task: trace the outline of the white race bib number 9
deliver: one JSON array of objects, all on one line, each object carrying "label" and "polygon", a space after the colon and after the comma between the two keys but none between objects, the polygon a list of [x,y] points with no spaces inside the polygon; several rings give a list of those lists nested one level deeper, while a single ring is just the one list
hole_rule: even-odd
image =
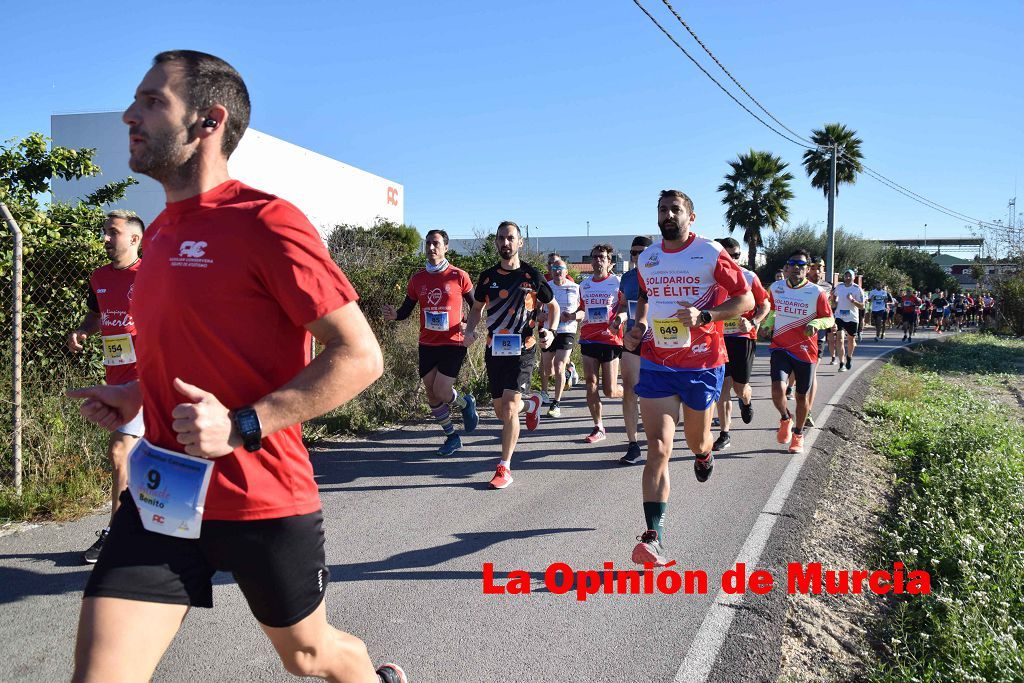
[{"label": "white race bib number 9", "polygon": [[690,336],[689,329],[685,326],[676,318],[670,318],[668,319],[654,319],[652,328],[655,344],[658,348],[687,348],[690,344]]},{"label": "white race bib number 9", "polygon": [[148,531],[181,538],[199,538],[205,501],[214,463],[210,460],[189,456],[154,446],[142,438],[129,455],[129,490],[137,506],[143,526]]},{"label": "white race bib number 9", "polygon": [[436,331],[441,331],[445,332],[449,330],[448,311],[442,311],[436,312],[430,311],[424,311],[424,325],[427,330]]},{"label": "white race bib number 9", "polygon": [[492,338],[492,346],[491,350],[492,356],[517,356],[521,355],[522,345],[522,337],[518,334],[495,334]]},{"label": "white race bib number 9", "polygon": [[109,366],[115,366],[131,364],[136,362],[136,357],[133,340],[131,334],[102,336],[103,364]]}]

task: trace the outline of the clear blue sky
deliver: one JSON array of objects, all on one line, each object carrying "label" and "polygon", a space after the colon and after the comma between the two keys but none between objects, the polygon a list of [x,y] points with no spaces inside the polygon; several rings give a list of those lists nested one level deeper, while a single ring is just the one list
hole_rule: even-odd
[{"label": "clear blue sky", "polygon": [[[724,218],[717,187],[735,155],[754,147],[780,154],[796,177],[790,220],[816,223],[826,218],[826,201],[809,183],[800,165],[800,149],[765,129],[728,99],[661,34],[630,0],[481,2],[297,2],[233,1],[134,4],[58,2],[13,4],[6,12],[4,89],[0,126],[2,139],[48,130],[50,113],[122,109],[157,51],[174,48],[199,49],[226,58],[244,75],[252,95],[254,128],[405,184],[405,219],[422,230],[444,226],[454,237],[491,230],[505,217],[539,228],[539,235],[584,234],[589,220],[592,235],[654,231],[657,191],[676,186],[695,199],[699,233],[721,235]],[[825,3],[744,1],[679,3],[676,8],[724,64],[777,117],[802,134],[837,120],[858,131],[868,165],[918,193],[979,219],[1004,219],[1016,185],[1024,211],[1024,102],[1020,45],[1024,2],[1016,0]],[[839,191],[836,222],[868,237],[915,237],[964,235],[963,222],[923,207],[865,177]],[[641,0],[693,55],[714,66],[658,0]]]}]

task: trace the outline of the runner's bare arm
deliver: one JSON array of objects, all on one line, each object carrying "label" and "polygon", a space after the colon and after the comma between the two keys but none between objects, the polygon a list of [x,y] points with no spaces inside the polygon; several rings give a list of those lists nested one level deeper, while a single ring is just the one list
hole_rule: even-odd
[{"label": "runner's bare arm", "polygon": [[100,331],[100,315],[94,311],[88,310],[81,324],[73,331],[69,334],[68,343],[69,350],[76,352],[80,352],[87,337]]},{"label": "runner's bare arm", "polygon": [[[383,359],[377,341],[357,303],[351,302],[305,326],[324,347],[323,351],[288,383],[255,402],[252,406],[258,416],[264,436],[323,414],[352,399],[380,376],[383,370]],[[188,455],[212,458],[226,455],[242,444],[241,437],[235,432],[229,410],[213,394],[175,378],[174,387],[186,400],[174,408],[172,428],[177,432],[179,441]]]},{"label": "runner's bare arm", "polygon": [[107,430],[112,431],[129,422],[138,414],[142,406],[141,389],[137,380],[119,385],[102,385],[70,390],[65,393],[70,398],[85,399],[80,407],[80,414],[91,422]]},{"label": "runner's bare arm", "polygon": [[648,327],[647,321],[648,301],[645,293],[641,291],[638,297],[636,309],[634,326],[624,336],[623,341],[624,345],[628,350],[633,351],[639,346]]},{"label": "runner's bare arm", "polygon": [[482,312],[484,306],[484,302],[474,300],[466,325],[466,329],[464,335],[464,346],[469,347],[475,341],[477,336],[476,331],[477,325],[479,324]]}]

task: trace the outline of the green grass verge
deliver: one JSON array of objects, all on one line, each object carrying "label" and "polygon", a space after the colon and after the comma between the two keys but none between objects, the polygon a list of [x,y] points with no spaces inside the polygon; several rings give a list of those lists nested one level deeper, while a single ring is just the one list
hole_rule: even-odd
[{"label": "green grass verge", "polygon": [[888,652],[870,675],[875,681],[1024,681],[1024,411],[1019,407],[986,399],[976,385],[991,386],[1000,375],[1018,382],[1024,370],[1024,342],[981,335],[966,335],[904,355],[877,376],[864,408],[872,423],[872,446],[888,457],[896,483],[895,499],[882,534],[880,567],[901,561],[910,569],[925,569],[932,577],[932,595],[897,597],[892,612],[884,617],[881,636]]},{"label": "green grass verge", "polygon": [[[110,477],[106,456],[108,433],[86,422],[77,411],[79,402],[64,397],[65,389],[97,383],[89,368],[68,362],[53,364],[45,369],[27,366],[23,384],[22,441],[23,496],[16,496],[13,484],[13,442],[10,413],[6,410],[0,422],[0,521],[43,519],[69,519],[92,510],[109,499]],[[11,377],[6,373],[0,383],[0,391],[6,397],[10,397]]]}]

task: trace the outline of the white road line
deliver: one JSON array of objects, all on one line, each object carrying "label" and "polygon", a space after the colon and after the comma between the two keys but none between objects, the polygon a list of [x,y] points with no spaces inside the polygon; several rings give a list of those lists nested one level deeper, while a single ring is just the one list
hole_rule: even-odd
[{"label": "white road line", "polygon": [[[725,640],[738,606],[743,601],[743,596],[728,594],[720,591],[698,630],[674,679],[675,683],[704,683],[709,675]],[[753,569],[758,563],[779,515],[783,510],[789,494],[821,430],[816,427],[804,442],[804,453],[794,455],[755,522],[734,563],[745,563],[748,569]],[[889,354],[927,340],[922,340],[888,349],[878,356],[858,362],[859,367],[848,375],[815,421],[823,427],[851,384],[870,363],[883,359]]]}]

